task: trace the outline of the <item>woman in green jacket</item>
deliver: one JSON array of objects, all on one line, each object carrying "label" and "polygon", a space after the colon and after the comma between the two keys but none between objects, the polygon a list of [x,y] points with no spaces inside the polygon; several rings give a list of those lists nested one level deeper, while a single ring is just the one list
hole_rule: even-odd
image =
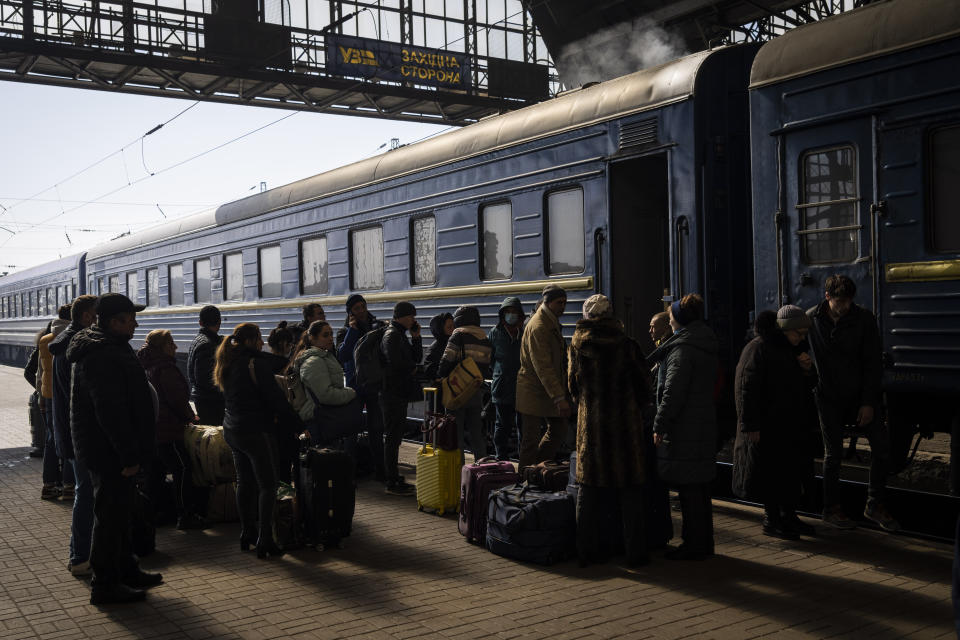
[{"label": "woman in green jacket", "polygon": [[320,424],[316,418],[317,407],[347,405],[356,400],[356,391],[344,385],[344,372],[333,350],[333,330],[327,322],[318,320],[313,322],[303,333],[295,351],[291,366],[297,369],[306,394],[306,401],[300,409],[299,414],[306,424],[313,440],[318,441],[345,434],[339,433],[341,425]]}]

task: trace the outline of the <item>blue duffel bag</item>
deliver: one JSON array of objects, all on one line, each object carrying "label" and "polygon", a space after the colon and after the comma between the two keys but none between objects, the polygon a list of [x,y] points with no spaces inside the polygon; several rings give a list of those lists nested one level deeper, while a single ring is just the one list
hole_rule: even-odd
[{"label": "blue duffel bag", "polygon": [[576,524],[574,499],[565,491],[552,492],[533,488],[525,483],[493,491],[488,498],[486,544],[491,552],[504,557],[547,565],[571,557],[576,552]]}]

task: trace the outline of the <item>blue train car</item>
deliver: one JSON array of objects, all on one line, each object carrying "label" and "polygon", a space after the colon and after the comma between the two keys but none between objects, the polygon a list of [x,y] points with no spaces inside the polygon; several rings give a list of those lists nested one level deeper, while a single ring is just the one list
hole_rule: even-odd
[{"label": "blue train car", "polygon": [[221,306],[227,329],[242,321],[258,322],[266,331],[280,319],[296,320],[306,302],[321,302],[335,326],[343,323],[345,298],[354,291],[364,294],[376,316],[389,318],[394,302],[406,298],[416,303],[422,325],[433,315],[466,303],[478,304],[487,329],[496,322],[497,309],[504,296],[520,295],[529,313],[544,285],[553,281],[570,291],[570,313],[562,319],[569,336],[583,300],[597,290],[610,294],[630,333],[644,341],[649,317],[684,292],[704,292],[710,319],[721,336],[728,364],[734,361],[747,328],[751,270],[750,253],[736,249],[751,242],[746,79],[757,47],[746,45],[704,52],[558,97],[554,100],[488,119],[465,128],[105,244],[88,252],[87,287],[90,292],[121,291],[148,305],[137,337],[157,326],[172,329],[182,352],[197,329],[197,310],[207,302]]},{"label": "blue train car", "polygon": [[[883,2],[796,29],[762,46],[751,73],[750,98],[752,138],[756,310],[792,303],[807,308],[822,300],[824,280],[832,273],[848,274],[858,285],[857,302],[875,312],[883,338],[885,395],[892,437],[902,463],[913,432],[953,431],[953,459],[957,461],[960,367],[960,183],[960,11],[955,0],[927,0],[923,2]],[[953,491],[960,491],[960,477],[954,464]]]},{"label": "blue train car", "polygon": [[59,260],[29,268],[12,275],[0,278],[0,362],[20,367],[26,364],[30,352],[34,348],[36,335],[51,320],[56,317],[58,308],[82,293],[85,271],[84,254],[76,254]]}]

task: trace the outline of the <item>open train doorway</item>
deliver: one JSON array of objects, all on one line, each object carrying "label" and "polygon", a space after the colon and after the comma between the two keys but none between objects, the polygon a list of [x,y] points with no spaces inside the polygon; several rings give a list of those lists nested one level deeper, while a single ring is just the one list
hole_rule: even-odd
[{"label": "open train doorway", "polygon": [[610,165],[610,218],[611,292],[616,315],[623,321],[627,335],[637,339],[647,353],[655,347],[647,334],[652,315],[665,310],[663,298],[670,292],[669,247],[669,191],[666,153],[615,162]]}]

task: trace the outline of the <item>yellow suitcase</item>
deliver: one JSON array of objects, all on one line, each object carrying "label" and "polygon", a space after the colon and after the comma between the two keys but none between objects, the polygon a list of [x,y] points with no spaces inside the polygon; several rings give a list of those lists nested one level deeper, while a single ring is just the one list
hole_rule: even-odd
[{"label": "yellow suitcase", "polygon": [[[446,450],[437,448],[436,443],[428,444],[424,433],[424,442],[417,454],[416,474],[417,501],[419,510],[430,509],[441,515],[448,511],[456,511],[459,505],[460,493],[460,478],[462,455],[460,450]],[[428,397],[432,394],[436,405],[437,388],[428,387],[424,389],[425,405]]]}]

